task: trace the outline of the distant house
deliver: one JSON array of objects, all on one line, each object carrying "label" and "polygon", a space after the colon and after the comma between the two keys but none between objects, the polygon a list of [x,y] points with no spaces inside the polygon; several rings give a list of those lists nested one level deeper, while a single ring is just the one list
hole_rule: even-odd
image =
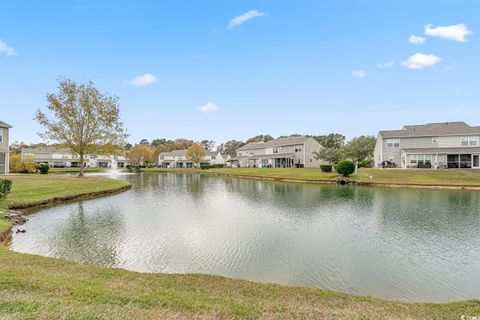
[{"label": "distant house", "polygon": [[314,168],[318,168],[322,161],[315,159],[313,152],[319,151],[322,147],[315,139],[302,136],[288,137],[271,140],[267,142],[251,142],[237,149],[237,156],[231,159],[232,166],[245,167],[263,167],[286,168],[299,167]]},{"label": "distant house", "polygon": [[[188,159],[187,154],[187,150],[174,150],[170,152],[163,152],[159,154],[158,159],[158,166],[165,168],[191,168],[196,167],[194,163]],[[219,152],[207,152],[203,158],[200,164],[217,165],[217,164],[221,165],[225,164],[225,157]]]},{"label": "distant house", "polygon": [[[52,167],[80,167],[80,160],[78,155],[72,154],[68,149],[62,148],[46,147],[48,148],[24,148],[21,152],[22,159],[27,156],[33,157],[35,163],[45,163]],[[84,167],[103,168],[113,168],[113,169],[126,167],[127,163],[126,157],[121,155],[103,155],[89,154],[84,157]]]},{"label": "distant house", "polygon": [[9,129],[13,127],[4,122],[0,121],[0,174],[5,174],[9,173]]},{"label": "distant house", "polygon": [[420,125],[406,125],[400,130],[396,130],[380,131],[378,134],[374,154],[375,163],[378,168],[383,160],[393,162],[399,167],[404,168],[415,168],[419,167],[434,168],[480,168],[480,127],[476,126],[471,126],[463,122],[447,122],[443,123],[432,123]]}]

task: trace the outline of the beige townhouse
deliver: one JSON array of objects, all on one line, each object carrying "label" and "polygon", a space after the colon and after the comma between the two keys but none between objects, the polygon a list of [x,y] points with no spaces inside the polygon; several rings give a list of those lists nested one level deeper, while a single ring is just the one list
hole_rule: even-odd
[{"label": "beige townhouse", "polygon": [[313,153],[318,151],[323,147],[314,139],[309,137],[299,136],[292,136],[271,140],[267,142],[251,142],[237,149],[237,155],[230,160],[232,166],[243,167],[262,167],[285,168],[302,167],[309,168],[318,168],[323,162],[315,158]]},{"label": "beige townhouse", "polygon": [[397,167],[404,168],[480,168],[480,126],[471,126],[464,122],[445,122],[443,123],[431,123],[419,125],[407,125],[399,130],[395,130],[379,131],[374,152],[375,165],[380,168],[382,161],[389,161],[395,163]]}]

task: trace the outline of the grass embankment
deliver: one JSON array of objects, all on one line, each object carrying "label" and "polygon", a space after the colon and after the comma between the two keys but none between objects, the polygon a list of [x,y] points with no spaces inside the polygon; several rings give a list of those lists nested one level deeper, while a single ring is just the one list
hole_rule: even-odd
[{"label": "grass embankment", "polygon": [[7,209],[24,208],[29,208],[46,204],[84,197],[99,195],[105,193],[114,192],[129,187],[128,183],[124,181],[97,177],[89,177],[79,178],[71,176],[47,175],[31,175],[18,175],[0,176],[0,178],[7,178],[13,181],[12,189],[6,200],[0,200],[0,234],[11,227],[10,223],[3,219],[3,214]]},{"label": "grass embankment", "polygon": [[207,319],[348,319],[459,319],[463,315],[480,315],[480,301],[472,301],[444,304],[415,304],[387,301],[375,298],[357,296],[314,289],[255,283],[251,282],[204,275],[143,274],[117,269],[111,269],[63,261],[63,260],[11,252],[4,248],[0,248],[0,316],[9,319],[186,319],[200,318]]},{"label": "grass embankment", "polygon": [[[454,169],[442,170],[420,169],[382,169],[360,168],[357,175],[353,175],[349,178],[354,182],[359,182],[363,184],[409,185],[430,186],[461,186],[480,187],[480,170],[470,169]],[[203,170],[193,169],[181,169],[149,168],[141,171],[150,172],[191,172],[209,174],[215,174],[240,177],[261,178],[288,181],[327,183],[333,181],[340,176],[336,173],[327,173],[323,172],[319,169],[281,169],[271,168],[267,169],[253,168],[227,168]]]},{"label": "grass embankment", "polygon": [[[66,167],[62,168],[51,168],[49,169],[49,173],[78,173],[80,170],[80,168],[76,167]],[[105,172],[108,170],[105,168],[92,168],[88,167],[90,168],[84,168],[84,172],[89,172],[93,173],[98,172]]]},{"label": "grass embankment", "polygon": [[[27,254],[15,253],[0,245],[0,319],[191,319],[195,318],[210,319],[323,319],[459,319],[463,315],[480,315],[480,300],[440,304],[403,303],[322,290],[257,283],[205,275],[144,274],[118,269],[105,268]],[[115,189],[125,184],[121,181],[90,177],[81,179],[62,176],[8,176],[15,182],[8,201],[0,202],[1,206],[34,204],[82,194]]]}]

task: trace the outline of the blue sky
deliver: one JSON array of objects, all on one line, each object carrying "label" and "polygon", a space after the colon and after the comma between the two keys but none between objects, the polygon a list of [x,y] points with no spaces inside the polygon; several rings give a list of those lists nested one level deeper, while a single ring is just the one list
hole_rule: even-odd
[{"label": "blue sky", "polygon": [[92,80],[100,90],[120,96],[122,117],[134,143],[141,139],[168,138],[212,139],[218,142],[234,139],[243,140],[257,134],[321,134],[339,132],[351,137],[363,134],[374,134],[381,129],[394,129],[406,124],[461,120],[480,126],[480,91],[477,86],[480,69],[480,1],[443,0],[429,1],[359,1],[289,1],[275,0],[253,1],[92,1],[32,1],[0,1],[0,119],[13,125],[12,140],[37,142],[40,129],[33,119],[35,110],[46,106],[45,93],[56,91],[58,77],[63,76],[79,81]]}]

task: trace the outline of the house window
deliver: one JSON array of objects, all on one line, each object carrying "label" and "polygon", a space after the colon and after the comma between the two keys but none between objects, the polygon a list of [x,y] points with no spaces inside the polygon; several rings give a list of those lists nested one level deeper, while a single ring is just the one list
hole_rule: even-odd
[{"label": "house window", "polygon": [[211,157],[212,160],[215,160],[216,158],[215,154],[214,156],[213,154]]},{"label": "house window", "polygon": [[3,130],[4,129],[0,128],[0,143],[4,142],[3,141]]},{"label": "house window", "polygon": [[273,154],[278,154],[279,153],[279,149],[280,148],[276,147],[274,148],[273,149]]},{"label": "house window", "polygon": [[432,143],[435,144],[437,143],[437,137],[432,137]]},{"label": "house window", "polygon": [[399,148],[400,146],[400,139],[387,139],[387,148]]},{"label": "house window", "polygon": [[294,148],[294,152],[301,152],[302,150],[301,146],[295,146]]},{"label": "house window", "polygon": [[253,150],[252,152],[251,150],[249,153],[250,156],[253,156],[254,154]]},{"label": "house window", "polygon": [[461,146],[475,146],[477,145],[477,141],[475,136],[466,136],[461,138]]},{"label": "house window", "polygon": [[419,164],[431,164],[432,162],[432,155],[410,155],[410,163]]},{"label": "house window", "polygon": [[160,160],[164,160],[164,156],[160,156]]},{"label": "house window", "polygon": [[390,162],[394,162],[394,156],[393,155],[389,155],[388,158],[388,159]]}]

